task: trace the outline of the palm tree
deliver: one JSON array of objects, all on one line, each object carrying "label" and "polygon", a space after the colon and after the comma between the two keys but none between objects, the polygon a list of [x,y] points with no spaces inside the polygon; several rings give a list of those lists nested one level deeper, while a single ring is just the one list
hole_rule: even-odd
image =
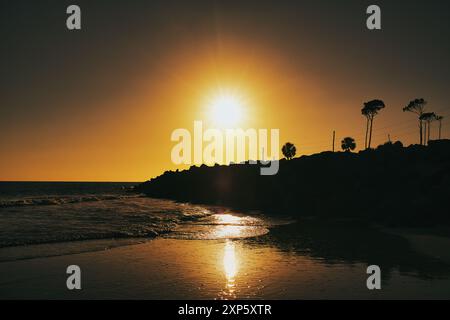
[{"label": "palm tree", "polygon": [[[378,113],[381,109],[385,108],[385,103],[381,100],[376,99],[368,102],[365,102],[361,112],[367,119],[366,127],[365,144],[365,149],[370,148],[371,144],[373,127],[373,120],[374,118]],[[369,135],[369,139],[367,139],[368,134]]]},{"label": "palm tree", "polygon": [[433,112],[426,112],[428,113],[424,113],[420,116],[420,120],[425,123],[424,130],[424,135],[425,133],[424,140],[424,144],[427,145],[430,138],[430,134],[431,124],[435,119],[436,121],[436,114]]},{"label": "palm tree", "polygon": [[410,101],[408,105],[403,108],[404,113],[405,112],[411,112],[417,114],[419,118],[420,141],[421,146],[423,143],[423,122],[421,118],[424,112],[427,101],[426,101],[422,98],[418,99],[417,99]]},{"label": "palm tree", "polygon": [[283,145],[282,150],[283,155],[287,158],[285,159],[291,160],[296,154],[296,149],[295,145],[289,142],[287,142],[287,143]]},{"label": "palm tree", "polygon": [[350,152],[356,148],[356,144],[355,140],[351,137],[345,137],[341,142],[341,146],[344,151],[349,152]]},{"label": "palm tree", "polygon": [[439,120],[439,140],[441,140],[441,135],[442,121],[444,117],[442,116],[436,115],[436,118],[435,118],[438,122]]},{"label": "palm tree", "polygon": [[365,149],[367,149],[367,147],[369,127],[371,115],[369,111],[369,110],[364,107],[363,107],[361,111],[364,116],[366,117],[366,123],[365,140]]}]

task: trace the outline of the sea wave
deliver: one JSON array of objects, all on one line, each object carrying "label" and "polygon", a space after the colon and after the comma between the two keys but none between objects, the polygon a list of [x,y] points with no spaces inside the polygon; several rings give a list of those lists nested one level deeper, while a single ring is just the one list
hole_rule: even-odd
[{"label": "sea wave", "polygon": [[154,199],[138,194],[131,194],[124,192],[116,194],[106,193],[73,195],[79,190],[73,189],[71,195],[47,195],[20,197],[19,193],[13,198],[3,198],[0,202],[0,262],[21,259],[84,252],[147,241],[159,236],[178,239],[216,239],[253,237],[267,233],[269,228],[280,223],[258,213],[240,213],[228,208],[190,204],[161,199]]},{"label": "sea wave", "polygon": [[62,234],[64,235],[57,234],[46,238],[36,239],[29,239],[23,240],[16,239],[8,241],[2,241],[0,244],[0,249],[3,248],[20,246],[39,245],[43,244],[66,243],[81,241],[115,239],[131,239],[135,238],[146,239],[151,239],[163,234],[169,233],[174,227],[165,226],[158,226],[156,227],[149,227],[134,231],[121,231],[98,233],[76,234]]},{"label": "sea wave", "polygon": [[36,206],[57,205],[77,203],[85,202],[89,202],[111,200],[119,200],[131,198],[142,197],[144,196],[139,194],[140,195],[100,195],[66,196],[44,197],[27,198],[4,200],[0,200],[0,208],[18,207],[29,206]]},{"label": "sea wave", "polygon": [[0,248],[5,247],[105,239],[121,239],[142,238],[149,239],[173,231],[179,224],[194,223],[198,220],[211,216],[214,212],[204,207],[179,203],[167,200],[152,199],[139,195],[87,195],[85,196],[68,196],[37,198],[31,198],[7,201],[0,210]]}]

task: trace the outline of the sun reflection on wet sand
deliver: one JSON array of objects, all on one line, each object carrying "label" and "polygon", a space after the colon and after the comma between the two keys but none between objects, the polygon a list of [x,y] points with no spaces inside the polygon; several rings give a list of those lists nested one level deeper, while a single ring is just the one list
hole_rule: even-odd
[{"label": "sun reflection on wet sand", "polygon": [[248,227],[244,226],[237,226],[223,225],[215,228],[214,231],[215,238],[236,238],[244,235],[247,230]]},{"label": "sun reflection on wet sand", "polygon": [[236,298],[236,287],[235,278],[237,274],[238,270],[238,260],[236,256],[236,251],[235,244],[230,240],[226,240],[224,248],[223,262],[223,266],[226,282],[225,288],[220,295],[222,299]]},{"label": "sun reflection on wet sand", "polygon": [[259,220],[254,218],[248,217],[242,217],[229,214],[216,214],[215,218],[218,224],[212,231],[213,238],[220,239],[225,238],[225,239],[245,237],[261,235],[269,231],[266,228],[255,224],[257,222],[261,223]]},{"label": "sun reflection on wet sand", "polygon": [[242,215],[236,215],[226,213],[228,214],[215,214],[193,222],[183,223],[180,224],[171,232],[165,235],[166,238],[187,239],[201,239],[205,240],[218,239],[234,239],[252,237],[263,235],[269,232],[268,227],[266,222],[260,218]]},{"label": "sun reflection on wet sand", "polygon": [[243,224],[241,223],[245,220],[242,217],[236,216],[229,214],[217,214],[215,216],[217,220],[220,224]]}]

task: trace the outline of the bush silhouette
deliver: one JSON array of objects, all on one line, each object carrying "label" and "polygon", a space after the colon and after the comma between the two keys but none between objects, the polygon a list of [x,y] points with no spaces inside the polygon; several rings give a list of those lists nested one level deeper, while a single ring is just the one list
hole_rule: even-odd
[{"label": "bush silhouette", "polygon": [[345,137],[341,142],[341,147],[344,151],[349,152],[350,152],[356,148],[356,144],[354,139],[351,137]]},{"label": "bush silhouette", "polygon": [[287,142],[282,148],[282,152],[286,159],[290,160],[291,159],[296,155],[296,149],[295,145],[289,142]]}]

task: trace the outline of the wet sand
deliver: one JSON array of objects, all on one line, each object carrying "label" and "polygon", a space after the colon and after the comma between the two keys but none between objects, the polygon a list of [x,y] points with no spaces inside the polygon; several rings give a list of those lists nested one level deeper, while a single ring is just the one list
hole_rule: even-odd
[{"label": "wet sand", "polygon": [[406,228],[398,229],[387,229],[381,229],[389,233],[401,236],[409,241],[411,245],[416,251],[443,261],[446,263],[450,264],[450,230],[446,229],[445,230],[437,229],[410,229]]},{"label": "wet sand", "polygon": [[[100,251],[52,257],[13,261],[0,263],[0,298],[5,299],[211,299],[376,299],[384,298],[389,299],[450,299],[450,277],[445,271],[446,266],[433,259],[429,260],[420,254],[411,256],[422,259],[418,264],[425,267],[405,266],[410,261],[403,259],[399,266],[387,269],[382,262],[382,289],[370,291],[366,286],[366,270],[368,263],[362,258],[350,258],[344,255],[330,257],[313,243],[305,244],[299,251],[300,240],[288,239],[283,246],[273,244],[280,241],[276,232],[264,236],[246,239],[188,240],[158,238],[142,244],[130,245]],[[66,267],[73,264],[80,266],[82,271],[82,290],[69,291],[66,287]],[[280,227],[279,234],[288,234],[285,229]],[[356,248],[348,248],[353,254],[358,254]],[[340,245],[340,241],[329,241],[335,245]]]}]

